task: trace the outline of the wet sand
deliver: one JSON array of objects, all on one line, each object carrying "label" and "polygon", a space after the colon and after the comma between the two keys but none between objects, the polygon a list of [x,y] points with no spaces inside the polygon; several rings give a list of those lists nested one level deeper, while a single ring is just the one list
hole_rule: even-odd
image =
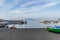
[{"label": "wet sand", "polygon": [[43,28],[38,28],[32,29],[34,28],[30,29],[24,28],[26,29],[0,29],[0,40],[60,40],[60,33],[56,33],[50,32]]}]

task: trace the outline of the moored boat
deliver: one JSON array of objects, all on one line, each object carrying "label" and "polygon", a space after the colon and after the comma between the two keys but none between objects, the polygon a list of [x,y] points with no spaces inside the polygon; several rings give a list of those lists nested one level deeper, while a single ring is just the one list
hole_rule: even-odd
[{"label": "moored boat", "polygon": [[55,32],[59,32],[60,34],[60,25],[57,25],[53,26],[47,27],[47,30],[50,31]]}]

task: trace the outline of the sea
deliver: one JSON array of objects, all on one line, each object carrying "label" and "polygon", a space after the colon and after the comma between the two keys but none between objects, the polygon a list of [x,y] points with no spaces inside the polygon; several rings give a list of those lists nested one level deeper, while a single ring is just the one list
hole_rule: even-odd
[{"label": "sea", "polygon": [[[15,27],[18,28],[47,28],[49,25],[51,27],[56,25],[58,25],[53,23],[51,24],[42,24],[41,21],[43,19],[36,19],[38,20],[34,19],[32,19],[28,18],[30,19],[25,19],[26,22],[27,20],[27,24],[22,24],[24,25],[20,24],[16,24]],[[46,19],[49,20],[57,20],[55,19]],[[14,25],[9,25],[9,28],[13,26]],[[59,25],[60,25],[60,24],[59,23]]]},{"label": "sea", "polygon": [[[35,20],[33,21],[27,21],[27,24],[22,24],[24,25],[18,24],[16,24],[15,27],[18,28],[46,28],[46,25],[45,24],[41,24],[40,21]],[[12,26],[11,24],[10,26]],[[9,28],[10,28],[10,27],[9,26]]]}]

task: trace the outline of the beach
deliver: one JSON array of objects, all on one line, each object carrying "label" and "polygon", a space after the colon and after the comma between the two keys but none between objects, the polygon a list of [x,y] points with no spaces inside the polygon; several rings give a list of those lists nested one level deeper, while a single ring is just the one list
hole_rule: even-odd
[{"label": "beach", "polygon": [[14,29],[6,29],[2,28],[4,29],[0,29],[0,40],[60,40],[60,34],[59,33],[55,33],[47,31],[47,29],[43,28],[26,28]]}]

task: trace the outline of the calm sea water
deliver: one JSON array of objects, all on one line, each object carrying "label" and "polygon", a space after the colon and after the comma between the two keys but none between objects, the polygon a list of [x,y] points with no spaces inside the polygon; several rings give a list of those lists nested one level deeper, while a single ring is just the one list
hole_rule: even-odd
[{"label": "calm sea water", "polygon": [[[46,28],[47,26],[51,26],[51,27],[57,24],[43,24],[39,22],[41,21],[27,21],[27,24],[21,25],[16,24],[16,26],[15,24],[16,28]],[[59,25],[60,25],[60,24],[59,23]]]},{"label": "calm sea water", "polygon": [[[37,19],[39,20],[30,21],[32,20],[29,21],[28,19],[27,24],[21,25],[16,25],[16,28],[47,28],[45,27],[49,26],[53,27],[51,26],[58,25],[53,23],[51,24],[44,24],[40,23],[41,19]],[[53,18],[49,18],[46,20],[56,20]],[[60,23],[58,24],[59,25],[60,25]]]},{"label": "calm sea water", "polygon": [[18,25],[17,23],[16,28],[46,28],[46,25],[42,24],[38,21],[27,21],[27,24],[22,25]]}]

